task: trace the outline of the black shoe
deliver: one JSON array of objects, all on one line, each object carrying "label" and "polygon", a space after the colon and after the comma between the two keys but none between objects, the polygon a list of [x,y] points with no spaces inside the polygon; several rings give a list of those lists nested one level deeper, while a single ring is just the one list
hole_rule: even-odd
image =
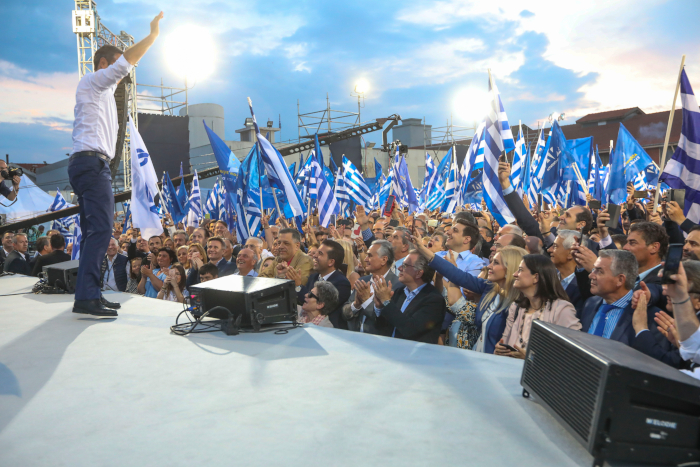
[{"label": "black shoe", "polygon": [[75,300],[74,304],[73,313],[87,314],[97,316],[116,317],[118,316],[117,311],[104,306],[99,299],[94,299],[92,300]]},{"label": "black shoe", "polygon": [[100,301],[105,307],[115,309],[120,309],[121,305],[117,302],[113,302],[107,301],[101,294]]}]

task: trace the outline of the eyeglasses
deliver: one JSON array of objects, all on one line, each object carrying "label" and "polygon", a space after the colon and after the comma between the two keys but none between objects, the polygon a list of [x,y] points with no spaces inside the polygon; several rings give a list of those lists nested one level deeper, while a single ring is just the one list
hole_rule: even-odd
[{"label": "eyeglasses", "polygon": [[405,264],[405,263],[398,267],[398,269],[402,271],[403,270],[410,267],[415,269],[415,266],[411,264]]},{"label": "eyeglasses", "polygon": [[312,298],[318,301],[319,301],[319,298],[312,292],[308,292],[307,296],[310,298]]}]

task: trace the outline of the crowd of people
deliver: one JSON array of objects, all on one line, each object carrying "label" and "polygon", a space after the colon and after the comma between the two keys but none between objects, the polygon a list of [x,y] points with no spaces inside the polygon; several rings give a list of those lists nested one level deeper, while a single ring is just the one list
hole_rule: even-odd
[{"label": "crowd of people", "polygon": [[[658,212],[651,212],[651,203],[628,196],[617,229],[607,228],[608,212],[583,206],[531,210],[510,184],[508,163],[500,163],[499,177],[508,207],[517,221],[500,227],[483,204],[480,211],[459,209],[452,215],[433,211],[410,215],[397,206],[389,217],[357,206],[351,219],[339,219],[327,228],[320,227],[313,215],[303,234],[280,218],[273,224],[263,215],[261,235],[240,242],[224,222],[204,220],[199,228],[177,229],[166,215],[163,234],[144,239],[137,229],[124,230],[118,221],[102,264],[102,289],[126,292],[156,299],[185,303],[191,286],[227,275],[276,278],[293,280],[297,294],[298,322],[442,345],[522,359],[526,353],[532,323],[536,319],[622,342],[645,354],[680,369],[692,369],[694,359],[700,361],[697,313],[700,309],[700,227],[684,217],[676,202],[661,202]],[[5,271],[36,276],[44,265],[67,260],[65,240],[57,230],[37,239],[37,255],[28,258],[26,234],[4,234],[0,255]],[[661,272],[670,243],[684,243],[684,260],[675,285],[662,285]]]}]

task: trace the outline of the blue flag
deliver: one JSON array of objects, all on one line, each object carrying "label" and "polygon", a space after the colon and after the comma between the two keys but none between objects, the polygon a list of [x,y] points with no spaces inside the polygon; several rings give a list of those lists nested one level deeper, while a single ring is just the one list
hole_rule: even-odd
[{"label": "blue flag", "polygon": [[[625,182],[633,181],[639,173],[646,172],[647,183],[655,185],[658,180],[658,172],[651,158],[636,140],[620,122],[616,146],[613,151],[619,151],[624,162]],[[651,166],[651,172],[647,171]]]},{"label": "blue flag", "polygon": [[218,165],[223,178],[223,182],[227,192],[231,193],[235,193],[235,181],[241,166],[240,162],[236,156],[220,137],[209,128],[203,120],[204,125]]},{"label": "blue flag", "polygon": [[164,176],[163,185],[163,196],[165,197],[164,201],[166,204],[168,211],[173,219],[173,221],[176,225],[181,222],[187,214],[187,212],[182,205],[177,195],[168,173],[166,172]]}]

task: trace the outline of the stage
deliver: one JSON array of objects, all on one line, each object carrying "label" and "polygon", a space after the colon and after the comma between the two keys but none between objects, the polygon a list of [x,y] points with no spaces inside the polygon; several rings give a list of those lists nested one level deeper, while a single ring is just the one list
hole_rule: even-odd
[{"label": "stage", "polygon": [[227,336],[220,332],[179,337],[168,331],[183,305],[125,294],[109,294],[109,298],[123,304],[117,319],[94,318],[71,313],[73,295],[10,295],[29,291],[37,279],[17,276],[0,278],[0,450],[0,466],[14,466],[357,466],[361,465],[414,466],[590,466],[593,458],[537,403],[521,398],[521,361],[463,350],[312,326],[291,330],[286,336],[269,333]]}]

